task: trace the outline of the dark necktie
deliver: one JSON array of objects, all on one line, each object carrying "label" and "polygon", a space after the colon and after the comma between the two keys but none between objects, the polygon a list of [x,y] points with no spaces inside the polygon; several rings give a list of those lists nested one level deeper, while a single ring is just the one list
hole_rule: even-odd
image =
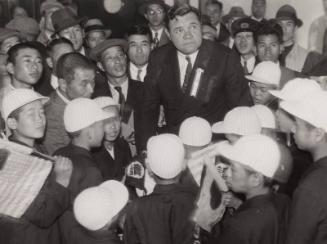
[{"label": "dark necktie", "polygon": [[245,59],[244,64],[243,68],[244,72],[245,75],[249,75],[250,73],[247,67],[247,62]]},{"label": "dark necktie", "polygon": [[155,32],[155,34],[153,40],[155,48],[158,47],[159,43],[158,34],[158,32]]},{"label": "dark necktie", "polygon": [[184,82],[182,88],[183,92],[186,92],[186,90],[189,84],[192,70],[192,65],[191,61],[190,56],[186,56],[187,66],[184,78]]},{"label": "dark necktie", "polygon": [[136,79],[139,81],[141,81],[141,75],[142,69],[138,69],[137,75]]},{"label": "dark necktie", "polygon": [[119,98],[118,100],[120,105],[124,105],[125,103],[125,97],[123,93],[122,92],[122,88],[120,86],[116,86],[115,89],[119,94]]}]

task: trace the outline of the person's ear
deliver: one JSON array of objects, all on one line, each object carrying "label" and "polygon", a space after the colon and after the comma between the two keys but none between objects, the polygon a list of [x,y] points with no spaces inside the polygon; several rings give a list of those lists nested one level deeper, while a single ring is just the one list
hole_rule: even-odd
[{"label": "person's ear", "polygon": [[14,67],[13,63],[9,62],[8,62],[6,66],[7,72],[12,75],[14,74]]},{"label": "person's ear", "polygon": [[61,91],[66,92],[67,92],[67,88],[68,84],[67,83],[63,78],[59,78],[58,80],[59,88]]},{"label": "person's ear", "polygon": [[148,18],[148,16],[145,12],[144,16],[146,20],[150,20]]},{"label": "person's ear", "polygon": [[252,173],[250,177],[250,182],[252,187],[260,187],[258,186],[263,185],[264,179],[263,175],[259,173],[255,173],[257,172],[253,173]]},{"label": "person's ear", "polygon": [[101,70],[105,72],[105,70],[102,64],[102,62],[97,62],[97,67]]},{"label": "person's ear", "polygon": [[314,130],[313,131],[315,140],[317,143],[321,141],[325,140],[326,134],[325,130],[321,128],[314,128]]},{"label": "person's ear", "polygon": [[47,57],[46,60],[47,65],[52,69],[55,68],[53,66],[53,62],[51,58],[49,57]]},{"label": "person's ear", "polygon": [[7,121],[7,125],[9,128],[9,129],[13,130],[17,129],[17,120],[13,118],[8,118]]}]

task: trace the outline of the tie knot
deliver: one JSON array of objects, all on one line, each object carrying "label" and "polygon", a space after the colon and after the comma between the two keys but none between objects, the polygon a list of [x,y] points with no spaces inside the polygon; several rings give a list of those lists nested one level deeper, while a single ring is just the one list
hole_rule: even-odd
[{"label": "tie knot", "polygon": [[116,86],[114,87],[115,89],[118,93],[122,93],[122,89],[121,86]]},{"label": "tie knot", "polygon": [[191,59],[190,56],[186,55],[188,56],[185,57],[187,62],[190,63],[191,63]]},{"label": "tie knot", "polygon": [[158,38],[158,32],[155,32],[155,36],[153,37]]}]

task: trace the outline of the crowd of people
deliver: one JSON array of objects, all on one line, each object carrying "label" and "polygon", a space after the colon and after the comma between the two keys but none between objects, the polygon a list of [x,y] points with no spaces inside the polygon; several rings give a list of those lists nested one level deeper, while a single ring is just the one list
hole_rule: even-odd
[{"label": "crowd of people", "polygon": [[223,4],[217,0],[208,0],[201,13],[186,1],[176,1],[172,7],[161,0],[142,0],[138,7],[138,16],[144,22],[134,24],[125,32],[125,38],[116,38],[100,19],[77,16],[78,9],[65,6],[57,0],[46,0],[40,7],[41,19],[39,23],[20,11],[0,32],[0,89],[1,134],[2,138],[52,157],[53,167],[41,189],[20,219],[0,214],[0,243],[13,244],[93,244],[97,243],[156,244],[259,244],[321,244],[327,242],[327,96],[327,63],[322,49],[308,50],[297,44],[296,32],[303,24],[294,7],[288,4],[281,6],[273,19],[265,19],[266,0],[252,0],[252,15],[248,17],[240,6],[231,7],[229,14],[222,16]]}]

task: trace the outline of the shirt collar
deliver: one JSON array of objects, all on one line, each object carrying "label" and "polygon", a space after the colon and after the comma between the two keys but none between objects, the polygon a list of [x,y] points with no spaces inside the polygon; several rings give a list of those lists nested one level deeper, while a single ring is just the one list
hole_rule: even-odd
[{"label": "shirt collar", "polygon": [[194,53],[186,55],[182,53],[179,51],[177,52],[178,54],[179,59],[181,60],[185,60],[187,55],[188,56],[189,56],[191,60],[192,64],[193,67],[198,53],[200,51],[198,50],[194,52]]}]

